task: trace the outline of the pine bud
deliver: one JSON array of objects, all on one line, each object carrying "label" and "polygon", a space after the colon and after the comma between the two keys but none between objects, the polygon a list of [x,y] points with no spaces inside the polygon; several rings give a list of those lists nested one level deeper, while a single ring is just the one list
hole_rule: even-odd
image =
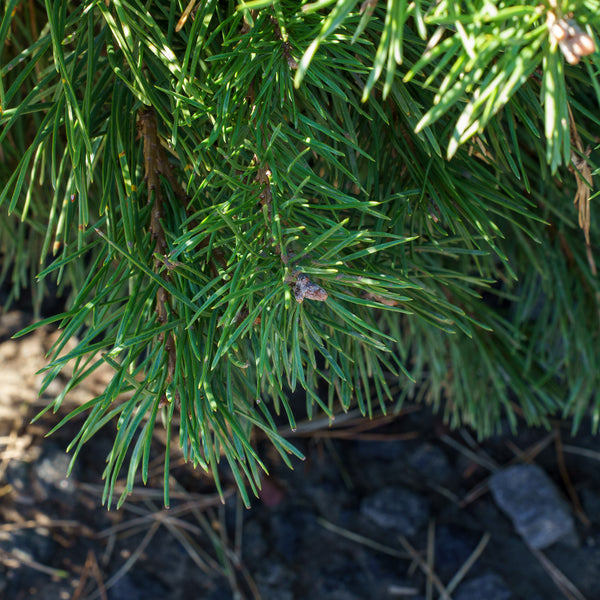
[{"label": "pine bud", "polygon": [[307,275],[299,274],[294,287],[294,295],[297,302],[302,303],[305,298],[318,301],[325,301],[328,296],[327,292],[321,287],[311,281]]},{"label": "pine bud", "polygon": [[570,20],[560,19],[552,24],[550,28],[550,32],[553,39],[557,41],[565,59],[570,64],[575,65],[579,63],[581,57],[591,54],[595,51],[595,44],[593,38],[583,31],[575,21],[571,19]]}]

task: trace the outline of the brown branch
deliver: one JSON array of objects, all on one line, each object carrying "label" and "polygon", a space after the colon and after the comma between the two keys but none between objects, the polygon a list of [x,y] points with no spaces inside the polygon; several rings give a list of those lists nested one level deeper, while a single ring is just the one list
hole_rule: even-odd
[{"label": "brown branch", "polygon": [[[155,243],[154,271],[158,272],[168,252],[168,247],[161,221],[163,214],[164,199],[160,183],[160,174],[165,177],[178,198],[185,200],[186,195],[173,174],[171,167],[160,144],[155,113],[151,107],[140,113],[139,118],[140,127],[143,139],[143,150],[145,166],[145,178],[148,190],[148,203],[153,203],[151,212],[150,231]],[[170,332],[165,335],[161,334],[159,339],[164,340],[164,347],[167,354],[167,382],[172,382],[175,373],[176,357],[175,342],[173,336]],[[162,286],[157,290],[156,303],[156,311],[158,323],[163,324],[168,321],[168,315],[169,295]],[[169,268],[163,276],[166,281],[170,280]]]},{"label": "brown branch", "polygon": [[298,68],[298,64],[291,54],[292,48],[290,42],[289,44],[287,33],[282,32],[278,21],[276,17],[271,16],[271,22],[273,26],[276,39],[281,41],[283,57],[284,57],[287,63],[290,70],[294,70]]}]

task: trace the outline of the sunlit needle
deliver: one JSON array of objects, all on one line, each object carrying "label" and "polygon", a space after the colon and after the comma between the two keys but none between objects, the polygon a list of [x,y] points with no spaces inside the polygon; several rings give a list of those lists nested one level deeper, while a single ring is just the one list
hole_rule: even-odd
[{"label": "sunlit needle", "polygon": [[190,0],[184,11],[181,16],[175,28],[175,31],[178,32],[182,29],[186,22],[197,0]]}]

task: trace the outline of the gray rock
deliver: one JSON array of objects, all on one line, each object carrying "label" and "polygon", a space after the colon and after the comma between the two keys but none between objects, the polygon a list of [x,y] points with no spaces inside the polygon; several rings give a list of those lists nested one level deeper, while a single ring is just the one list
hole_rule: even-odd
[{"label": "gray rock", "polygon": [[[78,478],[76,473],[72,478],[67,477],[67,473],[71,458],[67,453],[57,447],[49,445],[41,459],[36,462],[33,466],[33,472],[37,483],[36,490],[40,500],[44,500],[58,494],[63,499],[72,495],[76,491],[75,480]],[[76,472],[79,468],[76,462]]]},{"label": "gray rock", "polygon": [[426,479],[434,481],[438,483],[443,483],[448,479],[451,469],[447,458],[445,454],[439,447],[429,444],[422,444],[409,456],[408,461],[409,465]]},{"label": "gray rock", "polygon": [[511,591],[506,585],[501,577],[494,573],[488,573],[466,581],[458,587],[456,591],[453,595],[454,600],[510,600],[513,596]]},{"label": "gray rock", "polygon": [[405,488],[397,486],[391,486],[382,489],[363,499],[360,506],[361,514],[379,526],[407,536],[413,536],[429,519],[429,500],[422,496]]},{"label": "gray rock", "polygon": [[495,473],[490,480],[490,488],[495,502],[512,520],[516,530],[524,539],[527,544],[534,548],[543,549],[559,541],[576,546],[577,540],[573,519],[553,483],[543,470],[535,465],[517,465]]}]

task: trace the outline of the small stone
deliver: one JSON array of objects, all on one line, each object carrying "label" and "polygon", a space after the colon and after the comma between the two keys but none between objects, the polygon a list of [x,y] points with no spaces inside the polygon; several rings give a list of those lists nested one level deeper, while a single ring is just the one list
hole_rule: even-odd
[{"label": "small stone", "polygon": [[381,527],[409,537],[414,535],[429,519],[429,500],[414,492],[398,486],[391,486],[382,489],[363,499],[360,508],[361,514]]},{"label": "small stone", "polygon": [[421,444],[410,456],[408,460],[409,465],[418,473],[422,474],[423,478],[439,483],[443,483],[448,480],[451,469],[447,458],[445,454],[439,447],[429,444]]},{"label": "small stone", "polygon": [[468,580],[461,584],[453,595],[453,600],[509,600],[514,597],[511,591],[500,576],[494,573],[487,573],[478,577]]},{"label": "small stone", "polygon": [[33,465],[34,476],[37,481],[37,491],[41,501],[58,494],[63,499],[73,494],[76,490],[74,481],[77,479],[77,474],[73,477],[67,477],[68,469],[71,459],[66,453],[57,447],[49,446],[42,457]]},{"label": "small stone", "polygon": [[543,549],[559,541],[576,546],[577,540],[573,519],[553,483],[544,471],[536,465],[518,465],[496,472],[490,479],[490,488],[495,502],[512,520],[516,530],[524,539],[527,544],[534,548]]}]

